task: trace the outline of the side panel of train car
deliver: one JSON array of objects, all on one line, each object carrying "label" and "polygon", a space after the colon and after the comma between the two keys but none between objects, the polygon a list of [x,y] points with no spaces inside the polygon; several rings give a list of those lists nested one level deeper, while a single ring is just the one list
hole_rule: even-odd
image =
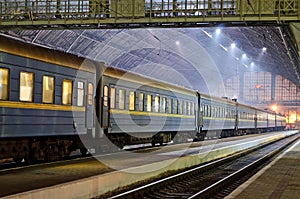
[{"label": "side panel of train car", "polygon": [[191,139],[195,137],[195,123],[197,100],[196,92],[190,90],[179,88],[163,83],[133,75],[125,74],[119,74],[109,69],[102,77],[102,104],[104,112],[102,114],[102,126],[105,130],[107,135],[113,140],[119,140],[119,146],[127,144],[133,144],[149,142],[153,144],[170,142],[174,138],[178,141],[186,141],[188,133]]},{"label": "side panel of train car", "polygon": [[252,107],[246,106],[241,104],[237,104],[238,120],[238,125],[237,123],[239,134],[243,134],[248,133],[255,131],[256,125],[256,119],[255,121],[256,113],[256,109],[255,109]]},{"label": "side panel of train car", "polygon": [[[42,160],[54,158],[54,156],[58,156],[63,157],[69,155],[72,149],[78,148],[79,139],[74,139],[74,135],[87,133],[87,129],[92,129],[93,125],[92,114],[93,106],[86,97],[89,89],[94,84],[95,76],[91,71],[81,71],[79,74],[77,69],[50,63],[39,56],[42,50],[31,46],[23,45],[18,46],[19,42],[15,42],[11,43],[11,52],[7,52],[10,47],[5,45],[5,41],[1,41],[2,48],[0,54],[1,59],[0,63],[1,93],[0,109],[1,119],[0,134],[1,132],[0,149],[0,158],[12,157],[18,161],[24,158],[35,160]],[[24,56],[20,53],[18,47],[28,51]],[[13,54],[18,52],[21,56]],[[83,146],[80,147],[85,150]]]},{"label": "side panel of train car", "polygon": [[234,132],[236,128],[237,123],[236,118],[236,107],[235,102],[229,101],[230,100],[219,99],[202,94],[200,94],[200,98],[201,114],[203,121],[202,131],[206,133],[201,136],[203,140],[205,136],[210,137],[225,137],[234,135]]}]

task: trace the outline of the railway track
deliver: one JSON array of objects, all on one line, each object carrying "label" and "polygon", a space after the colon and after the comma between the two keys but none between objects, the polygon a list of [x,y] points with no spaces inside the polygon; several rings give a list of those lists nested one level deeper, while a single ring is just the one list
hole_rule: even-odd
[{"label": "railway track", "polygon": [[296,135],[288,137],[259,148],[253,149],[225,158],[179,173],[150,183],[110,197],[111,198],[191,198],[223,198],[261,169],[263,167],[274,159],[274,157],[300,138],[298,134]]}]

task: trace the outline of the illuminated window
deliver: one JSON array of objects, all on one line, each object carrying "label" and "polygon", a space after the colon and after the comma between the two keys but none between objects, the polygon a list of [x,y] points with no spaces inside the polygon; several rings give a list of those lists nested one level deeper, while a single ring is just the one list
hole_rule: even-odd
[{"label": "illuminated window", "polygon": [[174,113],[173,111],[174,114],[178,114],[178,100],[176,99],[174,99],[174,104],[173,109]]},{"label": "illuminated window", "polygon": [[178,110],[178,114],[183,114],[183,101],[181,100],[179,100],[178,106],[179,106]]},{"label": "illuminated window", "polygon": [[170,98],[169,97],[167,107],[168,109],[168,113],[171,114],[172,112],[172,99]]},{"label": "illuminated window", "polygon": [[107,107],[108,105],[108,86],[104,86],[103,91],[103,103],[104,107]]},{"label": "illuminated window", "polygon": [[125,109],[125,90],[121,89],[119,91],[119,109]]},{"label": "illuminated window", "polygon": [[77,105],[79,106],[83,106],[84,104],[84,83],[82,82],[78,82],[77,85]]},{"label": "illuminated window", "polygon": [[115,104],[116,90],[114,87],[111,87],[110,90],[110,108],[115,108]]},{"label": "illuminated window", "polygon": [[150,112],[152,111],[152,96],[151,95],[147,95],[147,111]]},{"label": "illuminated window", "polygon": [[34,77],[33,73],[21,72],[20,75],[20,101],[24,101],[31,102],[33,101],[33,93]]},{"label": "illuminated window", "polygon": [[139,105],[139,111],[144,111],[144,93],[139,93],[139,102],[138,107]]},{"label": "illuminated window", "polygon": [[154,103],[154,110],[155,112],[159,112],[159,110],[160,106],[159,108],[160,102],[160,97],[159,96],[155,96]]},{"label": "illuminated window", "polygon": [[167,101],[166,97],[163,97],[162,99],[161,112],[166,113],[166,101]]},{"label": "illuminated window", "polygon": [[9,71],[8,69],[0,68],[0,100],[7,100],[8,98],[8,85],[9,75]]},{"label": "illuminated window", "polygon": [[191,102],[187,101],[186,104],[186,115],[191,115]]},{"label": "illuminated window", "polygon": [[63,80],[62,95],[62,104],[65,105],[72,105],[72,81],[70,80]]},{"label": "illuminated window", "polygon": [[93,104],[93,84],[89,83],[88,86],[88,104],[91,105]]},{"label": "illuminated window", "polygon": [[210,117],[211,117],[211,105],[207,105],[207,116]]},{"label": "illuminated window", "polygon": [[43,103],[54,103],[54,87],[55,89],[54,81],[54,77],[47,76],[43,76],[43,94],[42,99]]},{"label": "illuminated window", "polygon": [[129,110],[134,111],[135,109],[135,92],[131,91],[129,95]]}]

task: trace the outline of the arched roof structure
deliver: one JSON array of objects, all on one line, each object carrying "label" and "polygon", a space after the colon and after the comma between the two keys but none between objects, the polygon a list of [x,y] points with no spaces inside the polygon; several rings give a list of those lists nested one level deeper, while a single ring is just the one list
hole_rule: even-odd
[{"label": "arched roof structure", "polygon": [[[189,28],[149,29],[123,29],[101,30],[97,29],[77,30],[11,30],[1,31],[1,34],[12,37],[31,43],[35,45],[39,45],[99,61],[103,61],[112,66],[135,72],[158,79],[203,91],[219,86],[221,82],[236,75],[237,73],[245,71],[258,70],[266,71],[281,75],[288,79],[298,86],[300,85],[299,76],[299,59],[292,45],[291,37],[289,31],[283,27],[258,26],[254,27],[233,27]],[[212,87],[211,84],[217,84]],[[231,44],[235,43],[235,47]]]}]

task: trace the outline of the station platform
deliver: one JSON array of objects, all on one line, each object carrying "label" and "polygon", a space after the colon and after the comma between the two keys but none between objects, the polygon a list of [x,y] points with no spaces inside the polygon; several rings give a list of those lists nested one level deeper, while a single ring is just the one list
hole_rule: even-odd
[{"label": "station platform", "polygon": [[62,198],[71,199],[102,198],[98,196],[110,195],[116,192],[121,188],[128,188],[134,184],[139,183],[155,178],[159,177],[171,171],[176,171],[205,163],[260,145],[272,142],[288,136],[298,135],[299,131],[294,131],[272,132],[268,133],[247,135],[213,140],[207,140],[203,142],[188,143],[175,145],[169,145],[161,147],[135,151],[124,151],[117,153],[101,155],[79,160],[45,164],[21,168],[10,171],[6,171],[0,172],[0,198],[11,199],[45,199]]},{"label": "station platform", "polygon": [[300,198],[300,140],[292,146],[287,150],[254,176],[247,181],[228,196],[227,195],[226,199],[231,199],[235,198],[242,199],[258,199],[262,198],[283,199],[293,199]]}]

